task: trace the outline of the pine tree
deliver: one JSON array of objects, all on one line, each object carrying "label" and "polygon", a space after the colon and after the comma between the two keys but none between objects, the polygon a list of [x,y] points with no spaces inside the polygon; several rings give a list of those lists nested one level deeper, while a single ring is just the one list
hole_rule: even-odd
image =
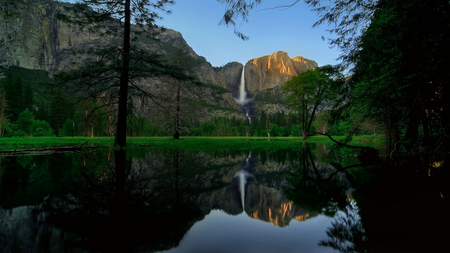
[{"label": "pine tree", "polygon": [[33,108],[33,99],[34,95],[30,85],[28,84],[26,84],[24,89],[23,91],[23,95],[24,107],[29,109],[31,112]]},{"label": "pine tree", "polygon": [[27,108],[24,111],[19,114],[17,121],[18,130],[21,131],[27,135],[30,135],[32,132],[32,126],[35,120],[34,114]]},{"label": "pine tree", "polygon": [[4,87],[6,103],[6,107],[5,110],[6,116],[10,121],[14,122],[17,120],[18,116],[25,108],[22,95],[23,85],[21,79],[19,78],[14,82],[11,74],[8,75],[5,81]]},{"label": "pine tree", "polygon": [[[107,96],[111,110],[117,110],[117,118],[115,146],[126,146],[128,97],[133,93],[154,98],[153,94],[138,85],[138,80],[159,76],[170,76],[181,79],[186,79],[186,75],[162,62],[161,57],[140,48],[132,42],[132,30],[134,29],[133,36],[143,34],[152,36],[160,30],[154,21],[159,18],[157,11],[165,11],[165,5],[175,3],[170,0],[138,0],[134,1],[128,0],[86,0],[73,6],[74,15],[59,15],[60,19],[91,29],[101,28],[106,29],[108,34],[113,34],[122,39],[120,44],[110,44],[107,48],[96,47],[90,48],[96,60],[84,63],[78,68],[58,76],[66,84],[74,82],[78,85],[69,85],[77,88],[78,94],[82,94],[82,99],[96,99],[102,96]],[[133,20],[134,26],[130,25]]]},{"label": "pine tree", "polygon": [[6,128],[7,121],[5,116],[6,102],[5,93],[3,88],[0,88],[0,136],[3,136],[3,134]]},{"label": "pine tree", "polygon": [[62,89],[59,88],[55,90],[51,103],[51,107],[50,116],[51,126],[55,131],[57,135],[58,137],[59,135],[59,131],[64,125],[64,124],[68,117],[68,113],[67,109],[69,105],[68,100],[66,95]]},{"label": "pine tree", "polygon": [[260,117],[260,129],[265,130],[267,134],[268,137],[270,137],[269,128],[270,122],[267,116],[263,110]]}]

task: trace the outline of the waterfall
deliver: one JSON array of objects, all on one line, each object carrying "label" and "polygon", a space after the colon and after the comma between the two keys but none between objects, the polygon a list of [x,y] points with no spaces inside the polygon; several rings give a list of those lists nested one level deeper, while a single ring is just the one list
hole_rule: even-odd
[{"label": "waterfall", "polygon": [[249,120],[249,121],[251,125],[251,118],[249,114],[248,108],[245,107],[246,103],[247,105],[249,101],[247,98],[247,95],[245,89],[245,65],[243,65],[242,71],[241,73],[241,77],[239,89],[239,94],[238,98],[234,98],[237,103],[242,106],[243,109],[246,116]]},{"label": "waterfall", "polygon": [[244,69],[245,71],[245,65],[243,65],[241,76],[240,84],[239,89],[239,98],[235,100],[238,104],[243,105],[247,104],[249,102],[246,100],[245,83],[245,74]]},{"label": "waterfall", "polygon": [[245,65],[243,65],[241,76],[240,87],[239,91],[240,91],[239,97],[239,101],[243,104],[247,103],[246,102],[245,99],[246,101],[245,83],[245,74],[244,69],[245,71]]}]

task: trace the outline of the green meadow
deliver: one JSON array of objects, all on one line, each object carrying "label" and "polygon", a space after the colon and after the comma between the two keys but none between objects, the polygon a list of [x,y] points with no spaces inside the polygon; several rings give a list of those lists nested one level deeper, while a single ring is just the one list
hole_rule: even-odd
[{"label": "green meadow", "polygon": [[[276,137],[272,138],[262,137],[184,137],[177,140],[170,137],[127,137],[127,148],[145,147],[146,148],[160,150],[172,149],[195,150],[225,149],[236,150],[265,150],[294,149],[299,148],[303,142],[312,143],[320,143],[330,145],[335,144],[327,136],[313,136],[304,141],[299,137]],[[113,148],[114,141],[114,137],[12,137],[6,138],[0,138],[0,151],[12,150],[35,149],[54,147],[65,147],[78,145],[87,142],[82,147]],[[385,143],[381,136],[368,136],[354,136],[352,140],[346,144],[351,145],[373,147],[380,147]],[[334,139],[340,141],[345,141],[345,136],[335,136]]]}]

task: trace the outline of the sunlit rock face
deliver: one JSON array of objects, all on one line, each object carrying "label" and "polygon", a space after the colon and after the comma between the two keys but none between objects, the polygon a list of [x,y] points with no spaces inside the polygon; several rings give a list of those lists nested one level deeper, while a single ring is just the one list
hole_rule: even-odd
[{"label": "sunlit rock face", "polygon": [[286,81],[291,79],[291,77],[296,75],[309,69],[313,69],[318,67],[318,65],[315,61],[309,60],[299,56],[291,59],[286,52],[279,51],[270,55],[264,56],[254,59],[248,61],[246,65],[246,70],[247,86],[250,93],[254,94],[263,90],[282,86]]},{"label": "sunlit rock face", "polygon": [[296,75],[307,70],[317,68],[318,64],[314,61],[298,56],[291,59],[286,52],[279,51],[270,55],[264,56],[254,59],[249,60],[245,65],[246,87],[248,91],[254,99],[251,104],[252,108],[258,113],[263,111],[268,114],[270,114],[281,111],[287,112],[287,108],[283,104],[284,97],[281,93],[281,86],[287,81]]}]

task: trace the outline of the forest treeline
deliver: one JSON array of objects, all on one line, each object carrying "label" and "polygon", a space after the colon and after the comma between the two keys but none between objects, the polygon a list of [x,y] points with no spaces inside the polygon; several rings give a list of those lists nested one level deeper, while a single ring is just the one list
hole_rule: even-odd
[{"label": "forest treeline", "polygon": [[[76,103],[73,95],[68,94],[64,89],[54,87],[50,84],[42,83],[51,81],[42,77],[43,71],[25,70],[14,66],[5,79],[0,80],[0,136],[89,136],[93,137],[104,136],[114,136],[115,118],[104,106],[100,100],[86,100]],[[207,120],[198,119],[183,127],[183,136],[236,136],[259,137],[274,137],[289,136],[298,137],[302,136],[302,122],[296,113],[279,112],[267,115],[264,111],[258,117],[254,117],[250,123],[249,119],[238,119],[234,117],[213,117]],[[133,114],[127,121],[127,136],[171,136],[173,129],[173,119],[161,116],[154,116],[149,119],[145,116]],[[317,132],[326,132],[332,135],[346,135],[351,131],[353,123],[350,119],[330,124],[331,114],[328,112],[320,112],[314,119],[309,130],[310,136]],[[364,124],[355,134],[371,135],[382,133],[382,128],[374,124]],[[33,72],[40,72],[40,77]],[[35,79],[30,78],[31,73]]]},{"label": "forest treeline", "polygon": [[[45,135],[51,132],[57,136],[68,135],[98,136],[109,135],[120,132],[113,123],[123,113],[121,124],[126,123],[121,129],[129,136],[149,135],[156,136],[176,134],[180,132],[184,135],[243,136],[296,136],[299,126],[304,140],[314,132],[351,136],[360,133],[383,134],[392,150],[405,149],[409,151],[437,151],[448,150],[450,146],[450,124],[448,96],[450,75],[448,71],[450,50],[450,3],[445,0],[421,1],[384,0],[370,1],[363,7],[354,1],[333,0],[331,5],[318,8],[320,18],[316,25],[327,23],[337,26],[329,31],[336,35],[329,43],[342,51],[340,64],[334,67],[325,66],[298,74],[282,87],[287,97],[285,103],[291,108],[289,116],[267,115],[261,114],[252,123],[230,119],[211,119],[205,122],[208,117],[201,117],[197,120],[183,121],[197,111],[194,106],[187,110],[180,95],[185,82],[192,82],[187,76],[189,70],[182,57],[174,57],[171,66],[160,61],[158,57],[136,47],[134,52],[140,53],[121,52],[125,57],[112,58],[101,64],[93,62],[60,77],[64,79],[60,86],[54,85],[45,104],[41,98],[46,95],[42,92],[33,98],[39,102],[30,108],[28,83],[15,76],[4,79],[1,94],[0,128],[2,136]],[[167,78],[176,91],[166,97],[172,97],[171,116],[141,114],[133,109],[133,98],[127,103],[128,97],[144,94],[153,100],[155,94],[144,91],[132,81],[128,82],[128,72],[139,81],[147,75],[153,78]],[[75,103],[74,96],[80,95],[72,91],[66,94],[68,87],[79,87],[85,96],[85,100]],[[239,14],[246,18],[247,9],[236,9],[228,20],[231,24]],[[251,6],[262,1],[240,0],[238,2]],[[320,0],[306,1],[314,7],[320,6]],[[11,89],[11,82],[22,88]],[[121,135],[119,146],[125,146]],[[117,79],[117,73],[124,73],[123,77]],[[130,87],[134,91],[119,92]],[[110,99],[104,102],[100,99],[105,96]],[[151,25],[154,20],[149,19],[147,23]],[[129,31],[117,36],[129,35]],[[124,101],[118,101],[119,93]],[[93,81],[91,76],[100,77]],[[151,15],[143,9],[145,15]],[[98,49],[97,54],[104,52]],[[15,1],[7,1],[14,5]],[[87,1],[93,4],[97,1]]]}]

